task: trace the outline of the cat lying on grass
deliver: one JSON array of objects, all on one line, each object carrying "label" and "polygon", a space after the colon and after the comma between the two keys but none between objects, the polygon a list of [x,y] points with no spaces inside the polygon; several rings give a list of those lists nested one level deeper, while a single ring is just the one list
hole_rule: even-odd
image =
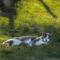
[{"label": "cat lying on grass", "polygon": [[50,40],[49,36],[51,35],[48,33],[46,33],[44,34],[39,37],[31,36],[27,36],[15,37],[11,39],[9,39],[3,42],[2,44],[5,45],[3,44],[8,44],[10,46],[14,46],[18,45],[25,44],[29,46],[34,46],[32,45],[38,46],[44,44],[48,44],[48,43]]}]

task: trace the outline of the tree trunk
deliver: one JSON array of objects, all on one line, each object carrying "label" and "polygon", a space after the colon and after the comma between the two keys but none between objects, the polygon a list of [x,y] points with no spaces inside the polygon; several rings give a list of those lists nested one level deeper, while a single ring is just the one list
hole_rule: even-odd
[{"label": "tree trunk", "polygon": [[14,33],[15,29],[14,24],[14,17],[10,16],[9,19],[9,30],[10,36],[14,37]]}]

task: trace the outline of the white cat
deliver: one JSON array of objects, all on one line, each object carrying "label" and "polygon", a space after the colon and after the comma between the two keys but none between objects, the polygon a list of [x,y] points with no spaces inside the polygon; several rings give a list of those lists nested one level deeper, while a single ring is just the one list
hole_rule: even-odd
[{"label": "white cat", "polygon": [[51,34],[48,33],[43,34],[42,36],[38,37],[34,40],[34,45],[38,46],[43,44],[47,44],[50,40],[49,35]]}]

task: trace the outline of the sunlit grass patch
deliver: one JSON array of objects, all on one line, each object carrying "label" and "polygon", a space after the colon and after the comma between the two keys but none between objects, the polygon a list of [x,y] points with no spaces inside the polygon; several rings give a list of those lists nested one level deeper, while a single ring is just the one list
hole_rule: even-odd
[{"label": "sunlit grass patch", "polygon": [[2,42],[12,37],[9,37],[11,36],[6,35],[0,35],[0,42]]}]

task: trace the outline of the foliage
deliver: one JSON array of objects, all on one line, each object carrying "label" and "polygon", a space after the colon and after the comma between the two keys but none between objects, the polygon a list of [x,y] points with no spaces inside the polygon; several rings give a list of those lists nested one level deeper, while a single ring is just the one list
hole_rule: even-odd
[{"label": "foliage", "polygon": [[[17,16],[14,18],[16,18],[14,23],[15,27],[15,36],[26,35],[41,35],[42,32],[49,32],[53,34],[55,36],[59,34],[59,36],[56,36],[59,38],[53,38],[56,39],[60,39],[59,37],[60,35],[59,31],[60,33],[60,17],[59,19],[60,15],[59,13],[60,13],[59,5],[60,6],[59,0],[51,1],[53,0],[44,0],[45,3],[49,6],[53,13],[57,15],[57,18],[53,18],[47,11],[42,3],[38,0],[20,0],[20,2],[17,2]],[[9,35],[10,34],[9,31],[10,31],[9,26],[9,22],[8,18],[2,17],[0,17],[0,34]]]}]

